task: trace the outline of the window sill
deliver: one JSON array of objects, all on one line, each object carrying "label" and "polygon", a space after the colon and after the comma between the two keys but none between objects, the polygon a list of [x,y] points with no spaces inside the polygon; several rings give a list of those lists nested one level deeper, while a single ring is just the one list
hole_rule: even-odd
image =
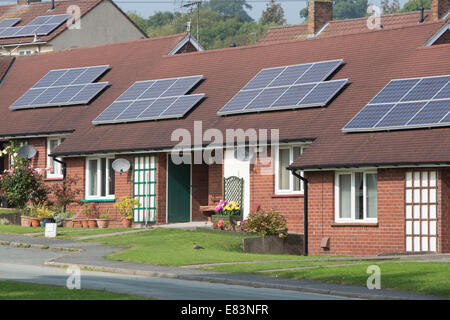
[{"label": "window sill", "polygon": [[379,227],[379,226],[378,222],[335,222],[331,224],[331,227]]},{"label": "window sill", "polygon": [[275,198],[303,198],[304,196],[303,192],[302,194],[274,194],[270,197]]},{"label": "window sill", "polygon": [[65,179],[62,177],[48,177],[50,178],[45,178],[44,181],[62,181]]},{"label": "window sill", "polygon": [[115,199],[83,199],[85,200],[81,200],[81,202],[85,203],[96,202],[115,202]]}]

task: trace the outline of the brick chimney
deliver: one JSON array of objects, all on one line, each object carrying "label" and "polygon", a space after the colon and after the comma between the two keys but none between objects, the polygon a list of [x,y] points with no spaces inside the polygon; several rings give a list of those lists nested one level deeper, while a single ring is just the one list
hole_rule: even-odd
[{"label": "brick chimney", "polygon": [[32,3],[41,2],[41,0],[17,0],[17,5],[23,6],[24,5],[28,5]]},{"label": "brick chimney", "polygon": [[[332,20],[332,14],[333,16],[332,7],[332,2],[329,0],[310,0],[308,7],[308,34],[313,35],[317,33],[324,24]],[[443,0],[446,1],[448,0]]]},{"label": "brick chimney", "polygon": [[432,0],[431,4],[432,20],[436,21],[442,18],[450,9],[450,0]]}]

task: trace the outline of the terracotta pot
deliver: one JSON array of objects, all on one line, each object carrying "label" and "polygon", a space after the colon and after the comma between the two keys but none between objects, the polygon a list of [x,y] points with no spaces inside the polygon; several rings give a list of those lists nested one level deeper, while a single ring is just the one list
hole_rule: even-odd
[{"label": "terracotta pot", "polygon": [[64,219],[63,223],[63,227],[68,228],[72,228],[74,225],[74,221],[71,219]]},{"label": "terracotta pot", "polygon": [[31,223],[32,227],[39,227],[40,225],[40,220],[37,218],[31,218]]},{"label": "terracotta pot", "polygon": [[31,227],[31,218],[27,216],[21,216],[21,226],[26,227]]},{"label": "terracotta pot", "polygon": [[123,218],[122,221],[122,225],[126,228],[130,228],[132,225],[132,220],[130,219]]},{"label": "terracotta pot", "polygon": [[82,227],[82,224],[80,220],[76,219],[77,220],[73,220],[73,227],[79,228]]},{"label": "terracotta pot", "polygon": [[81,223],[83,228],[88,228],[89,226],[88,219],[81,219]]},{"label": "terracotta pot", "polygon": [[90,219],[89,218],[88,223],[89,228],[97,228],[97,223],[96,219]]},{"label": "terracotta pot", "polygon": [[99,228],[108,228],[110,221],[109,219],[97,219],[97,224]]}]

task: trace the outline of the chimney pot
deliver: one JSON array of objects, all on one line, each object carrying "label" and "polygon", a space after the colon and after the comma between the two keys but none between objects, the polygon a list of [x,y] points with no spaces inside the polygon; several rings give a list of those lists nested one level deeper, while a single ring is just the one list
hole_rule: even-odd
[{"label": "chimney pot", "polygon": [[449,12],[450,8],[450,0],[432,0],[431,5],[431,9],[432,21],[437,21],[443,17]]},{"label": "chimney pot", "polygon": [[313,35],[317,33],[324,24],[332,20],[333,11],[332,4],[331,0],[310,0],[308,6],[308,34]]}]

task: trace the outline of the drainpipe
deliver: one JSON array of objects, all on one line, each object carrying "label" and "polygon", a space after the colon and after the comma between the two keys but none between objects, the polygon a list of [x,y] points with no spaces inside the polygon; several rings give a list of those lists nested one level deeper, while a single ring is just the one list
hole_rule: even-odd
[{"label": "drainpipe", "polygon": [[66,162],[64,162],[60,160],[59,160],[54,156],[52,156],[53,160],[56,162],[61,164],[62,165],[63,181],[65,184],[66,173],[66,169],[67,167]]},{"label": "drainpipe", "polygon": [[303,248],[304,256],[308,256],[308,180],[300,175],[293,169],[289,169],[293,175],[304,182],[304,231]]}]

